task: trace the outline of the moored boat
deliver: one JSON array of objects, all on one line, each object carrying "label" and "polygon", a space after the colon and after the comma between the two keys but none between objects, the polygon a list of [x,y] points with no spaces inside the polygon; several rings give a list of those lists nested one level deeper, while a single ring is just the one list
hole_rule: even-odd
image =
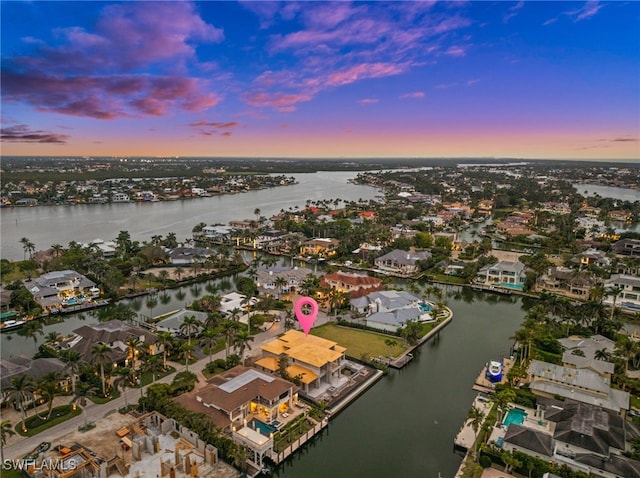
[{"label": "moored boat", "polygon": [[8,320],[1,323],[0,324],[0,332],[3,332],[13,330],[19,328],[27,322],[24,320]]},{"label": "moored boat", "polygon": [[503,374],[503,366],[502,362],[498,361],[490,361],[487,365],[486,373],[486,377],[489,381],[493,382],[497,382],[501,381]]}]

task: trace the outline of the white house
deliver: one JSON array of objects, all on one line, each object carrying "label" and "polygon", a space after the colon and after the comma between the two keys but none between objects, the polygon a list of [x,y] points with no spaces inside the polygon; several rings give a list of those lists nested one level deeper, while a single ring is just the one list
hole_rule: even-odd
[{"label": "white house", "polygon": [[623,274],[613,274],[609,280],[605,281],[605,287],[609,292],[612,288],[616,287],[620,289],[620,294],[616,298],[611,294],[607,295],[603,302],[608,305],[613,305],[615,299],[616,306],[631,310],[631,311],[640,312],[640,277]]},{"label": "white house", "polygon": [[523,290],[526,278],[525,269],[525,265],[519,261],[500,261],[498,263],[482,267],[478,272],[476,278],[476,282],[484,285],[501,287],[518,290]]},{"label": "white house", "polygon": [[390,290],[392,291],[378,291],[350,301],[352,310],[366,316],[362,319],[367,326],[381,330],[395,332],[409,321],[430,322],[436,320],[431,313],[433,305],[407,292]]}]

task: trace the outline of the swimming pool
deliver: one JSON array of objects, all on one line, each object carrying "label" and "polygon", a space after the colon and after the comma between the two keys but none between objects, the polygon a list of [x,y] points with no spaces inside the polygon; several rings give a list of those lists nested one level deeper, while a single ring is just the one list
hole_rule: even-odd
[{"label": "swimming pool", "polygon": [[276,431],[276,428],[257,419],[253,419],[249,424],[250,428],[254,429],[259,432],[265,436],[268,436]]},{"label": "swimming pool", "polygon": [[419,302],[419,306],[422,312],[431,312],[433,309],[431,305],[429,303],[425,302]]},{"label": "swimming pool", "polygon": [[511,408],[508,412],[504,420],[503,425],[506,427],[513,423],[520,425],[524,422],[527,415],[525,411],[519,408]]}]

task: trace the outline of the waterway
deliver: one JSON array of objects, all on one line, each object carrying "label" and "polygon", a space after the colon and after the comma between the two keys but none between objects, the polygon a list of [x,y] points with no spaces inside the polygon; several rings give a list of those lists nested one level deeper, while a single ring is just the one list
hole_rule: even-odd
[{"label": "waterway", "polygon": [[21,207],[6,208],[0,209],[0,257],[11,260],[23,260],[24,252],[20,239],[26,237],[36,245],[36,250],[44,250],[57,243],[65,246],[71,241],[87,243],[96,239],[113,240],[121,230],[128,230],[133,240],[149,240],[152,235],[164,235],[174,231],[179,241],[190,238],[193,226],[201,222],[209,224],[226,224],[230,221],[255,218],[254,212],[257,207],[263,216],[268,217],[290,207],[304,208],[307,200],[313,201],[338,198],[344,201],[352,201],[373,199],[379,192],[373,187],[346,182],[355,177],[357,172],[326,172],[293,174],[298,184],[241,193],[186,200],[154,202],[89,205]]},{"label": "waterway", "polygon": [[[276,470],[275,475],[283,478],[340,476],[401,477],[453,477],[461,461],[461,456],[453,453],[453,439],[464,421],[474,395],[471,387],[484,362],[509,354],[510,338],[521,323],[525,313],[521,299],[514,296],[502,296],[477,292],[457,287],[445,287],[447,304],[454,312],[454,320],[438,335],[414,352],[415,358],[402,371],[393,370],[331,421],[328,431]],[[156,298],[167,297],[151,310],[147,307],[147,297],[141,297],[123,301],[142,315],[158,315],[178,309],[207,293],[206,283],[158,293]],[[23,353],[31,356],[36,350],[35,342],[14,332],[1,334],[2,358]],[[85,324],[98,321],[94,312],[65,316],[64,322],[44,326],[44,334],[54,331],[64,335]],[[220,288],[233,283],[233,278],[209,281]],[[181,300],[176,297],[180,290],[186,295]],[[44,337],[38,335],[36,343],[42,343]]]},{"label": "waterway", "polygon": [[573,184],[579,194],[586,194],[588,197],[597,194],[602,197],[610,198],[633,202],[640,201],[640,191],[626,188],[625,188],[577,183]]},{"label": "waterway", "polygon": [[454,319],[439,335],[419,348],[412,363],[400,371],[393,371],[342,412],[329,426],[329,432],[276,470],[275,476],[283,478],[344,477],[453,477],[463,458],[453,452],[453,439],[463,423],[475,393],[471,387],[482,366],[488,361],[509,354],[510,338],[519,326],[525,314],[519,298],[494,296],[468,291],[461,297],[448,299],[448,306],[454,311]]}]

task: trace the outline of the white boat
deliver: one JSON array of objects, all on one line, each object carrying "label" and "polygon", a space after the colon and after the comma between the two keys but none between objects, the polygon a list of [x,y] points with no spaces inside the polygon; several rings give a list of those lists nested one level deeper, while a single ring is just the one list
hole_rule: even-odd
[{"label": "white boat", "polygon": [[4,331],[14,330],[20,327],[26,323],[26,321],[24,320],[8,320],[1,323],[0,324],[0,332],[6,332]]},{"label": "white boat", "polygon": [[503,373],[503,366],[502,362],[496,361],[490,361],[487,365],[486,378],[492,382],[497,382],[501,381]]}]

